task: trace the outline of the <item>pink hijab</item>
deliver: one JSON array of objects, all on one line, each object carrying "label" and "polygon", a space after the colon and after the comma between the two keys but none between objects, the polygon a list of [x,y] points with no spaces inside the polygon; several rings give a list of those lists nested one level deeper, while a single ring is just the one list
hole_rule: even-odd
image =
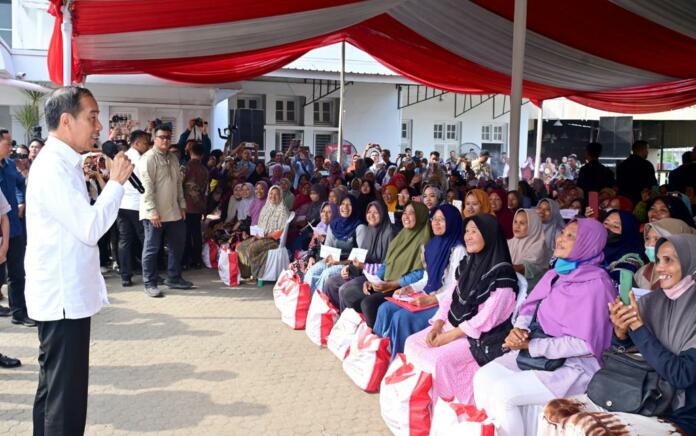
[{"label": "pink hijab", "polygon": [[257,225],[259,218],[261,210],[265,204],[269,188],[267,183],[263,181],[258,181],[255,186],[261,185],[264,190],[264,194],[262,199],[257,198],[255,195],[253,200],[249,208],[248,214],[251,218],[251,225]]}]

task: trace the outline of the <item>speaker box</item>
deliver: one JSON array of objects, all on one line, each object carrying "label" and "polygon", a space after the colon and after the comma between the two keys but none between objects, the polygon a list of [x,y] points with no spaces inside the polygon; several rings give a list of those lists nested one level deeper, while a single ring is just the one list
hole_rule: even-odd
[{"label": "speaker box", "polygon": [[235,119],[234,124],[236,127],[234,142],[236,144],[243,142],[251,142],[259,144],[260,149],[264,149],[264,136],[265,114],[263,110],[257,109],[237,109],[235,113]]}]

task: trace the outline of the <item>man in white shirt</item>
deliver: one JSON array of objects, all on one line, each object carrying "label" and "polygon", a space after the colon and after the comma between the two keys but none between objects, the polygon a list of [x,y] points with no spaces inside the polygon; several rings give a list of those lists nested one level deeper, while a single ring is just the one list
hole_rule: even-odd
[{"label": "man in white shirt", "polygon": [[[141,193],[128,182],[124,187],[124,194],[118,214],[117,222],[119,233],[118,251],[121,280],[124,287],[132,286],[134,247],[142,250],[144,238],[144,231],[143,224],[139,217]],[[142,130],[135,130],[130,134],[129,141],[130,147],[125,153],[134,166],[134,175],[140,177],[137,165],[140,158],[150,147],[150,135]]]},{"label": "man in white shirt", "polygon": [[33,173],[39,176],[30,178],[27,195],[27,243],[25,266],[27,274],[25,295],[29,316],[37,321],[40,344],[39,365],[39,380],[33,411],[34,435],[80,435],[84,433],[87,405],[89,358],[90,320],[107,302],[105,282],[100,272],[98,241],[115,222],[124,190],[123,186],[134,168],[122,152],[111,161],[110,178],[94,205],[90,203],[80,163],[82,154],[93,150],[101,129],[98,106],[89,90],[73,86],[55,89],[46,100],[44,113],[49,135],[44,148],[33,164]]}]

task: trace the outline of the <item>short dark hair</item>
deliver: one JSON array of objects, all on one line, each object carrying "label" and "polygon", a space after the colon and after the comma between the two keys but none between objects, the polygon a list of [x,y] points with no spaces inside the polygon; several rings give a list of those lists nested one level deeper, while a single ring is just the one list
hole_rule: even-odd
[{"label": "short dark hair", "polygon": [[74,86],[66,86],[55,89],[51,92],[46,100],[44,107],[44,114],[48,130],[51,131],[58,129],[61,115],[66,112],[75,118],[81,110],[81,98],[88,97],[94,98],[91,92],[86,88]]},{"label": "short dark hair", "polygon": [[586,152],[588,156],[595,158],[599,158],[601,155],[603,148],[602,144],[598,142],[589,142],[586,148]]},{"label": "short dark hair", "polygon": [[215,158],[219,160],[223,155],[223,151],[219,149],[215,149],[210,152],[210,156],[214,156]]},{"label": "short dark hair", "polygon": [[693,152],[691,151],[687,151],[682,154],[682,164],[688,164],[692,162],[693,160]]},{"label": "short dark hair", "polygon": [[8,129],[1,127],[0,128],[0,138],[4,137],[5,134],[9,134],[10,133]]},{"label": "short dark hair", "polygon": [[[169,124],[159,124],[161,125],[158,125],[154,128],[153,132],[155,135],[156,136],[158,131],[160,131],[167,132],[171,134],[172,132],[172,126]],[[173,145],[176,145],[174,142]]]},{"label": "short dark hair", "polygon": [[128,143],[132,145],[133,144],[138,141],[142,139],[144,139],[149,142],[150,138],[150,134],[142,130],[133,130],[130,135]]},{"label": "short dark hair", "polygon": [[389,149],[382,149],[382,153],[386,153],[387,155],[391,156],[391,153]]},{"label": "short dark hair", "polygon": [[193,155],[198,156],[202,156],[204,153],[204,147],[202,143],[197,141],[190,146],[190,154]]},{"label": "short dark hair", "polygon": [[643,140],[637,140],[639,141],[635,141],[632,145],[632,152],[636,152],[641,149],[645,148],[649,148],[649,144],[647,141]]},{"label": "short dark hair", "polygon": [[406,147],[408,148],[405,148],[405,152],[410,152],[412,149],[410,147]]},{"label": "short dark hair", "polygon": [[434,156],[438,158],[440,157],[440,153],[437,151],[432,151],[430,154],[430,156]]},{"label": "short dark hair", "polygon": [[35,142],[39,143],[42,148],[45,144],[44,140],[41,138],[35,137],[30,140],[29,145],[30,145]]}]

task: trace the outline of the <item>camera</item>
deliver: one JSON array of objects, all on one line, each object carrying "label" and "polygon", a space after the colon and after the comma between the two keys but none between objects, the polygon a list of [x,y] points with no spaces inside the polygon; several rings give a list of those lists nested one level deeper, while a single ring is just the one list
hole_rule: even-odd
[{"label": "camera", "polygon": [[114,115],[113,117],[112,115],[111,121],[113,124],[117,124],[119,123],[128,121],[128,118],[124,116],[118,115]]},{"label": "camera", "polygon": [[194,120],[195,127],[196,126],[200,128],[203,127],[204,123],[202,118],[199,117]]},{"label": "camera", "polygon": [[31,129],[31,138],[42,138],[42,127],[40,126],[33,126]]}]

